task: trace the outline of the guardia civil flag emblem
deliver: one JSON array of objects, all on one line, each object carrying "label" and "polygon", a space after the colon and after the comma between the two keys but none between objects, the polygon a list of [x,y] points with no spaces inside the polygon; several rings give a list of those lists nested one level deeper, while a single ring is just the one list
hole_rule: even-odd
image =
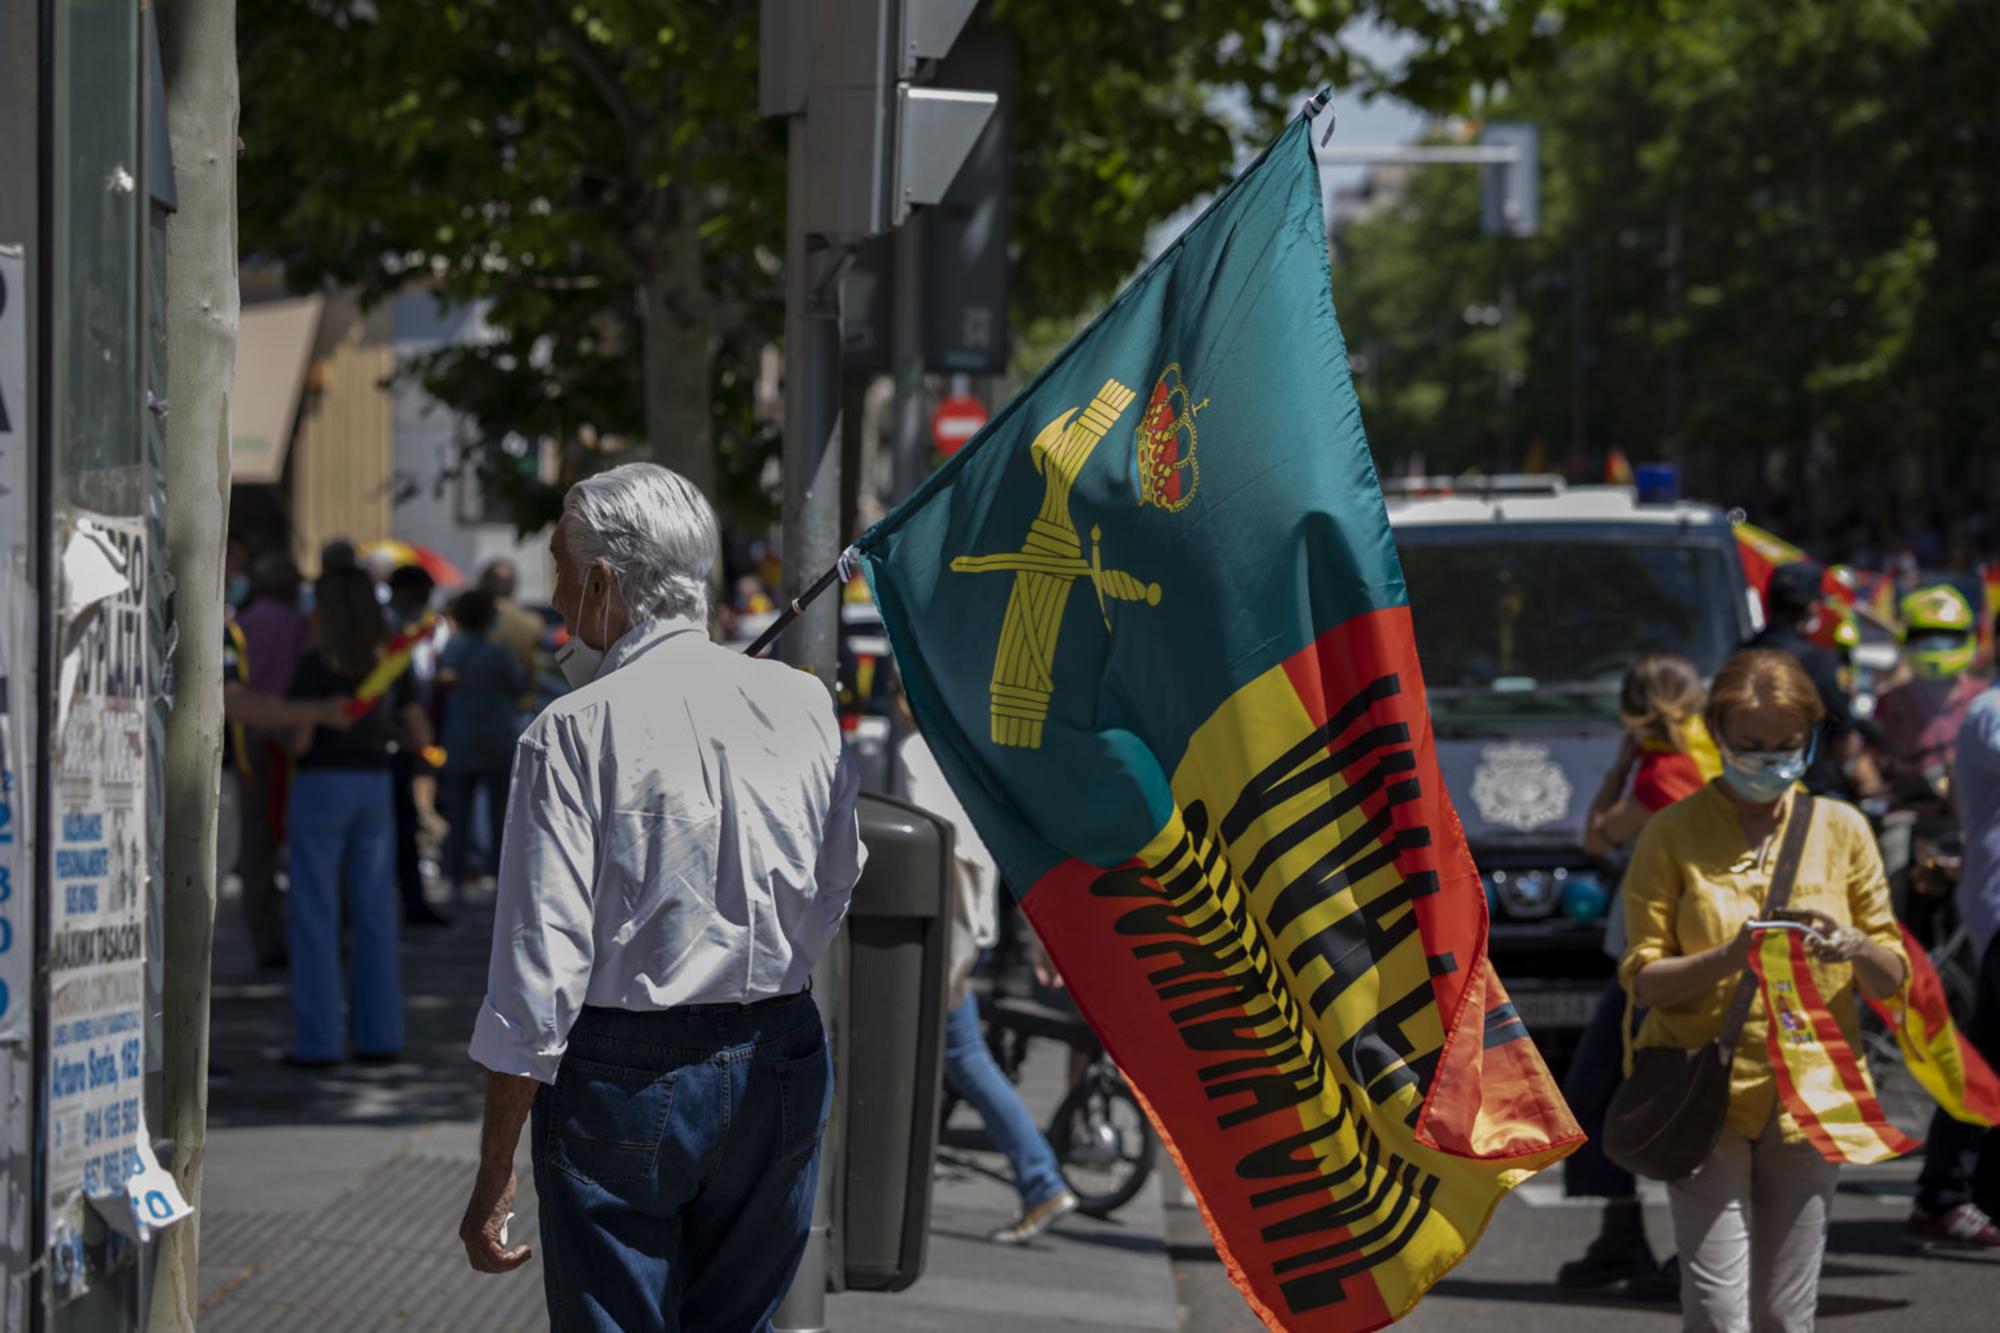
[{"label": "guardia civil flag emblem", "polygon": [[1580,1142],[1580,1135],[1487,961],[1485,897],[1437,769],[1404,588],[1335,318],[1318,176],[1302,119],[973,441],[858,544],[924,734],[1095,1029],[1145,1100],[1165,1143],[1192,1183],[1229,1272],[1267,1325],[1300,1330],[1370,1330],[1401,1316],[1473,1246],[1503,1193]]}]

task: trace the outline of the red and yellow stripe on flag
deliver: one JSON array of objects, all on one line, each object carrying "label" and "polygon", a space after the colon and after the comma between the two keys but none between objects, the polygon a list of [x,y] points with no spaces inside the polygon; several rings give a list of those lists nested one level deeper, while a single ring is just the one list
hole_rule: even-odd
[{"label": "red and yellow stripe on flag", "polygon": [[415,649],[434,634],[437,623],[436,613],[428,613],[413,625],[393,636],[374,668],[362,682],[346,705],[346,714],[357,720],[365,716],[398,679],[410,668]]},{"label": "red and yellow stripe on flag", "polygon": [[1864,1065],[1846,1039],[1819,990],[1806,956],[1803,934],[1787,930],[1764,931],[1750,961],[1760,979],[1770,1021],[1766,1026],[1769,1052],[1783,1102],[1807,1138],[1827,1161],[1867,1165],[1900,1156],[1920,1146],[1889,1122],[1878,1100]]},{"label": "red and yellow stripe on flag", "polygon": [[1943,986],[1927,954],[1905,925],[1902,933],[1912,971],[1905,995],[1869,1003],[1886,1026],[1896,1033],[1909,1071],[1949,1116],[1962,1121],[1990,1126],[2000,1124],[2000,1077],[1961,1035],[1952,1020]]}]

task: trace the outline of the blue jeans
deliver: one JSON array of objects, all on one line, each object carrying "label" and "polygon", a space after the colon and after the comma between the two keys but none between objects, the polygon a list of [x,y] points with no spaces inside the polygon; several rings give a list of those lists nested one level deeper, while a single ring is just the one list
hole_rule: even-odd
[{"label": "blue jeans", "polygon": [[[1940,1109],[1935,1111],[1927,1140],[1925,1159],[1919,1180],[1917,1205],[1927,1213],[1938,1216],[1971,1201],[1992,1215],[2000,1206],[2000,1130],[1958,1121]],[[2000,1068],[2000,935],[1988,944],[1981,962],[1973,1015],[1961,1030],[1963,1036],[1994,1068]]]},{"label": "blue jeans", "polygon": [[585,1006],[573,1027],[555,1083],[540,1090],[533,1107],[532,1147],[547,1305],[554,1333],[759,1333],[767,1329],[803,1254],[810,1226],[821,1139],[830,1105],[832,1070],[820,1018],[810,996],[798,995],[749,1006],[709,1005],[646,1013]]},{"label": "blue jeans", "polygon": [[982,1033],[976,1000],[970,995],[948,1016],[944,1075],[950,1089],[977,1109],[990,1137],[1010,1163],[1025,1212],[1060,1193],[1066,1186],[1051,1148],[1015,1089],[995,1063]]},{"label": "blue jeans", "polygon": [[296,1057],[331,1061],[343,1057],[340,894],[345,883],[350,930],[347,987],[354,1050],[361,1054],[392,1054],[403,1045],[398,948],[398,894],[395,870],[395,823],[390,772],[381,770],[304,769],[297,774],[291,790],[289,821],[289,894],[285,913],[291,960]]}]

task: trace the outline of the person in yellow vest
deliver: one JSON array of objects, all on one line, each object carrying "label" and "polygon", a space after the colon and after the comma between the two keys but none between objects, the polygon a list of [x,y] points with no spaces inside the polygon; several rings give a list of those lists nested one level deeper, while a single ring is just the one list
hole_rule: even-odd
[{"label": "person in yellow vest", "polygon": [[[1625,882],[1628,941],[1619,974],[1634,1004],[1648,1011],[1636,1044],[1695,1049],[1716,1038],[1753,944],[1747,923],[1760,916],[1824,710],[1812,680],[1789,653],[1752,649],[1732,656],[1713,680],[1704,717],[1722,755],[1722,777],[1653,817],[1641,832]],[[1685,1329],[1800,1333],[1813,1328],[1835,1170],[1782,1107],[1766,1043],[1766,1012],[1761,997],[1753,1004],[1735,1050],[1726,1123],[1709,1157],[1690,1175],[1668,1185],[1682,1274],[1681,1299]],[[1859,1049],[1855,990],[1883,999],[1901,990],[1909,967],[1890,904],[1888,885],[1869,825],[1856,808],[1823,797],[1815,802],[1790,904],[1815,922],[1808,940],[1814,976],[1849,1046]]]}]

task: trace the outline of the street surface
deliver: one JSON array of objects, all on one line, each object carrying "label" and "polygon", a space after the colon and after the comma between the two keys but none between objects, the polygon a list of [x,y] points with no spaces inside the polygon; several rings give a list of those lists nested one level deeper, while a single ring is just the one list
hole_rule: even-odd
[{"label": "street surface", "polygon": [[[471,1272],[455,1235],[475,1166],[483,1081],[464,1049],[485,982],[491,895],[476,898],[447,930],[404,933],[408,1060],[399,1066],[305,1073],[278,1064],[290,1036],[289,1000],[283,976],[253,974],[234,897],[219,905],[213,1063],[219,1075],[212,1092],[203,1218],[200,1327],[207,1333],[281,1333],[292,1330],[430,1330],[489,1333],[546,1329],[539,1264],[497,1278]],[[1018,1210],[1002,1156],[985,1149],[976,1116],[961,1108],[948,1131],[937,1169],[927,1274],[906,1293],[837,1295],[830,1302],[831,1324],[844,1333],[889,1333],[1174,1330],[1178,1321],[1157,1185],[1107,1223],[1073,1217],[1031,1247],[1009,1248],[984,1239]],[[1043,1042],[1024,1071],[1025,1098],[1040,1117],[1057,1103],[1064,1053]],[[514,1236],[533,1244],[535,1208],[524,1143]]]},{"label": "street surface", "polygon": [[[301,1330],[539,1330],[545,1327],[538,1265],[498,1278],[469,1271],[455,1233],[476,1157],[482,1079],[463,1049],[484,984],[490,904],[483,896],[461,910],[455,927],[405,936],[409,1060],[400,1066],[303,1073],[276,1063],[289,1038],[289,1004],[283,977],[252,973],[233,897],[220,906],[211,1130],[203,1208],[201,1328],[219,1333]],[[870,1333],[1156,1330],[1160,1333],[1255,1333],[1260,1328],[1229,1283],[1193,1206],[1163,1203],[1157,1184],[1108,1223],[1073,1218],[1036,1245],[1014,1250],[985,1240],[1017,1207],[1003,1158],[985,1148],[975,1116],[961,1108],[948,1131],[936,1177],[927,1275],[906,1293],[839,1295],[830,1302],[834,1329]],[[1845,1171],[1832,1236],[1820,1317],[1832,1333],[1991,1328],[2000,1302],[2000,1259],[1961,1255],[1910,1256],[1898,1243],[1915,1176],[1914,1163]],[[1504,1203],[1473,1253],[1400,1328],[1412,1330],[1479,1329],[1484,1333],[1547,1329],[1553,1311],[1568,1330],[1674,1329],[1677,1312],[1608,1295],[1565,1293],[1551,1284],[1556,1265],[1581,1251],[1596,1228],[1596,1206],[1563,1200],[1554,1172]],[[1031,1048],[1023,1089],[1038,1116],[1058,1100],[1062,1052],[1043,1042]],[[1647,1224],[1657,1252],[1671,1250],[1663,1193],[1650,1186]],[[534,1243],[534,1201],[524,1151],[516,1233]]]},{"label": "street surface", "polygon": [[[1674,1330],[1680,1323],[1676,1307],[1635,1303],[1611,1292],[1572,1293],[1553,1285],[1558,1265],[1580,1254],[1596,1231],[1599,1214],[1595,1201],[1564,1200],[1557,1168],[1522,1187],[1500,1206],[1480,1244],[1397,1329],[1420,1333],[1475,1329],[1483,1333],[1537,1333],[1558,1325],[1568,1333],[1590,1330]],[[1901,1230],[1914,1188],[1917,1164],[1908,1162],[1842,1170],[1819,1306],[1820,1326],[1830,1333],[1908,1333],[1912,1330],[1987,1330],[2000,1324],[2000,1257],[1962,1254],[1910,1255],[1901,1247]],[[1167,1208],[1168,1234],[1186,1333],[1260,1333],[1261,1328],[1228,1282],[1197,1212],[1190,1206]],[[1647,1232],[1656,1254],[1664,1258],[1673,1248],[1663,1186],[1645,1186]]]}]

